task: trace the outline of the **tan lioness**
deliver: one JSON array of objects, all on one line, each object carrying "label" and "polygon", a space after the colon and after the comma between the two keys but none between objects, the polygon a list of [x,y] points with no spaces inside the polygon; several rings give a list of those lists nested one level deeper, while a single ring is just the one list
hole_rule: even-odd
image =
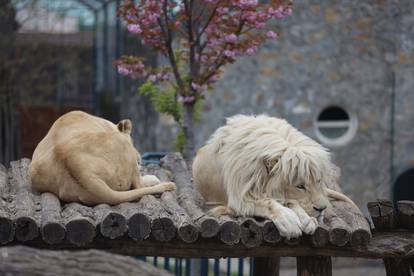
[{"label": "tan lioness", "polygon": [[130,135],[132,126],[131,120],[122,120],[116,125],[104,119],[79,111],[72,111],[58,118],[47,134],[35,149],[29,169],[29,174],[33,188],[38,191],[55,193],[63,202],[79,202],[91,205],[104,203],[113,204],[138,200],[144,195],[160,193],[175,189],[175,184],[171,182],[162,183],[154,176],[149,175],[142,177],[139,169],[140,155],[134,146]]}]

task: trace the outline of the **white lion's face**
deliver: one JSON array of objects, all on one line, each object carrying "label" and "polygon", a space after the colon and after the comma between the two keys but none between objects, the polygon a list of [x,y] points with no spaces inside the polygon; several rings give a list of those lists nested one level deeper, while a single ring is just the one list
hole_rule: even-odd
[{"label": "white lion's face", "polygon": [[324,210],[330,205],[326,191],[320,181],[316,183],[307,183],[304,181],[295,181],[295,183],[291,183],[284,186],[284,190],[285,198],[298,201],[301,206],[309,215],[317,218],[323,214]]}]

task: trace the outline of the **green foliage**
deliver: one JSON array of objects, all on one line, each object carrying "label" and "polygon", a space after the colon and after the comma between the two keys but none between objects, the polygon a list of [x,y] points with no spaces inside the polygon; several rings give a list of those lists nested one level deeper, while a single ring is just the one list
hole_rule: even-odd
[{"label": "green foliage", "polygon": [[181,152],[181,154],[184,150],[185,145],[186,141],[184,133],[185,132],[181,129],[173,143],[177,151]]},{"label": "green foliage", "polygon": [[[170,115],[173,117],[176,122],[180,124],[181,129],[174,141],[174,145],[178,151],[183,152],[186,142],[185,136],[181,126],[183,114],[183,107],[181,102],[177,101],[177,92],[176,88],[172,86],[168,87],[161,87],[157,85],[150,81],[147,81],[138,88],[139,92],[149,98],[155,110],[160,113]],[[194,118],[195,122],[199,122],[201,119],[201,112],[202,102],[200,98],[195,102],[194,109]]]},{"label": "green foliage", "polygon": [[147,81],[138,88],[140,93],[149,97],[152,103],[154,108],[157,112],[167,114],[173,116],[176,122],[180,122],[182,115],[182,108],[181,104],[177,101],[176,96],[177,93],[175,87],[161,91],[159,87],[155,85],[150,81]]}]

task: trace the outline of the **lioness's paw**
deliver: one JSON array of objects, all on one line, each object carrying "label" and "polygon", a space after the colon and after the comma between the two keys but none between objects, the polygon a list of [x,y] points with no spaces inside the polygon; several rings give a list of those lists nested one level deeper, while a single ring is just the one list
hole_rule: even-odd
[{"label": "lioness's paw", "polygon": [[302,221],[301,226],[302,230],[304,233],[309,235],[314,233],[318,225],[317,219],[316,218],[307,216],[303,219],[301,219]]},{"label": "lioness's paw", "polygon": [[284,209],[280,209],[280,214],[272,219],[273,222],[279,231],[280,235],[288,239],[296,238],[302,235],[301,223],[296,213],[291,210],[291,209],[284,207],[282,208]]},{"label": "lioness's paw", "polygon": [[159,184],[163,190],[164,191],[172,191],[176,189],[176,187],[175,183],[171,182],[166,182]]}]

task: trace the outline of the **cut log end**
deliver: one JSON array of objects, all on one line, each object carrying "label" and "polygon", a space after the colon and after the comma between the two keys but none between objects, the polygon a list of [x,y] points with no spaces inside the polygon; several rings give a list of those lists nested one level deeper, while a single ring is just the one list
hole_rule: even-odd
[{"label": "cut log end", "polygon": [[371,233],[367,231],[364,229],[359,229],[355,231],[354,231],[351,236],[350,243],[352,247],[363,247],[367,246],[371,239]]},{"label": "cut log end", "polygon": [[241,240],[243,244],[247,247],[256,247],[260,245],[262,243],[263,239],[263,234],[262,230],[259,226],[255,221],[251,219],[248,219],[242,223],[241,226]]},{"label": "cut log end", "polygon": [[128,236],[137,241],[141,241],[149,237],[149,236],[151,232],[151,223],[149,219],[146,215],[138,213],[133,215],[128,219]]},{"label": "cut log end", "polygon": [[91,243],[96,235],[96,231],[94,226],[89,220],[85,219],[77,219],[71,221],[66,225],[67,233],[67,239],[73,244],[78,246],[82,246]]},{"label": "cut log end", "polygon": [[220,230],[220,240],[224,243],[228,245],[233,245],[238,243],[240,239],[241,234],[241,230],[239,225],[236,222],[232,221],[226,221],[221,225]]},{"label": "cut log end", "polygon": [[127,230],[127,223],[126,218],[122,215],[118,213],[114,212],[109,212],[103,219],[101,223],[100,224],[100,231],[102,235],[111,239],[114,239],[123,236],[124,234]]},{"label": "cut log end", "polygon": [[339,228],[333,228],[335,229],[331,229],[329,235],[329,240],[331,244],[338,246],[344,246],[349,242],[351,234],[350,233],[348,230]]},{"label": "cut log end", "polygon": [[173,239],[176,235],[176,227],[175,227],[173,222],[170,218],[166,217],[161,217],[163,218],[158,218],[153,220],[151,224],[151,233],[154,238],[159,241],[163,242],[167,242]]},{"label": "cut log end", "polygon": [[322,247],[326,245],[329,241],[329,232],[326,226],[318,226],[314,233],[310,236],[310,240],[312,245],[315,247]]},{"label": "cut log end", "polygon": [[43,226],[41,231],[42,237],[45,242],[49,244],[57,244],[63,241],[65,237],[66,233],[66,229],[65,228],[62,224],[58,223],[48,223]]},{"label": "cut log end", "polygon": [[201,223],[201,236],[204,238],[210,238],[216,236],[220,229],[220,225],[218,221],[216,219],[210,218],[205,218]]},{"label": "cut log end", "polygon": [[23,242],[32,240],[36,238],[39,234],[38,227],[36,222],[33,218],[29,217],[20,217],[15,220],[14,224],[15,230],[15,236],[18,241],[22,241]]},{"label": "cut log end", "polygon": [[271,243],[277,243],[281,241],[282,239],[278,230],[272,221],[265,221],[263,227],[263,238],[266,242]]},{"label": "cut log end", "polygon": [[197,229],[194,225],[188,224],[184,226],[183,226],[178,229],[178,234],[179,236],[184,242],[191,243],[195,242],[198,238],[199,234]]},{"label": "cut log end", "polygon": [[8,218],[0,217],[0,244],[6,244],[10,242],[14,239],[15,231],[13,224],[13,221]]}]

